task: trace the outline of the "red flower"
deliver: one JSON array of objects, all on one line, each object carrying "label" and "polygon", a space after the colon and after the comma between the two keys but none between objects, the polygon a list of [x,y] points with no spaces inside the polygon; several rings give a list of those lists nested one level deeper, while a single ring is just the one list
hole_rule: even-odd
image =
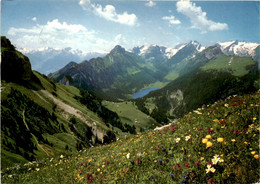
[{"label": "red flower", "polygon": [[208,181],[208,184],[215,184],[215,182],[211,177]]},{"label": "red flower", "polygon": [[122,176],[124,173],[124,171],[121,171]]},{"label": "red flower", "polygon": [[213,165],[211,161],[208,161],[207,165],[211,165],[212,166]]},{"label": "red flower", "polygon": [[84,165],[82,164],[84,163],[80,163],[80,166]]},{"label": "red flower", "polygon": [[207,132],[211,134],[214,133],[214,129],[209,128],[207,131]]},{"label": "red flower", "polygon": [[234,131],[235,135],[237,135],[241,132],[235,129]]},{"label": "red flower", "polygon": [[190,166],[189,163],[185,163],[184,167],[185,166],[187,168],[191,167]]},{"label": "red flower", "polygon": [[87,162],[85,162],[85,166],[87,166]]},{"label": "red flower", "polygon": [[199,166],[201,165],[200,161],[196,161],[196,165]]},{"label": "red flower", "polygon": [[109,161],[106,161],[106,164],[109,164]]},{"label": "red flower", "polygon": [[106,178],[106,176],[103,176],[102,179],[105,180]]},{"label": "red flower", "polygon": [[178,169],[182,167],[178,164],[176,165],[174,165],[173,167],[174,171],[176,169]]},{"label": "red flower", "polygon": [[223,118],[219,123],[222,124],[226,122]]},{"label": "red flower", "polygon": [[201,128],[200,126],[199,131],[203,130],[202,126]]}]

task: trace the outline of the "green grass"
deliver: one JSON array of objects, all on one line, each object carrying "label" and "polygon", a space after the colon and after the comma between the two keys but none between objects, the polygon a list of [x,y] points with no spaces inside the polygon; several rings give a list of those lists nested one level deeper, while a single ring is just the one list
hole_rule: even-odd
[{"label": "green grass", "polygon": [[133,102],[129,101],[130,102],[125,102],[115,103],[117,102],[102,101],[103,105],[109,109],[117,113],[123,123],[126,123],[132,126],[133,125],[139,128],[138,132],[139,131],[141,127],[145,129],[150,129],[148,128],[156,127],[158,124],[150,117],[137,109]]},{"label": "green grass", "polygon": [[[47,183],[146,183],[178,183],[182,182],[191,183],[254,183],[259,182],[259,132],[260,128],[259,117],[259,99],[260,95],[259,92],[253,95],[237,96],[232,96],[227,99],[199,109],[182,117],[176,124],[158,131],[149,131],[142,134],[119,140],[113,143],[84,150],[72,155],[64,152],[62,156],[42,160],[38,162],[32,162],[25,164],[21,164],[2,170],[2,183]],[[206,171],[208,167],[215,168],[207,173]],[[202,141],[208,142],[208,147]],[[214,160],[214,157],[219,158]]]},{"label": "green grass", "polygon": [[[255,63],[252,58],[248,57],[242,57],[234,56],[234,57],[223,55],[221,55],[216,58],[202,67],[200,68],[203,70],[209,70],[214,69],[221,70],[232,71],[232,74],[235,76],[242,76],[248,73],[249,72],[246,68],[246,66],[255,64]],[[231,61],[231,64],[228,63]]]}]

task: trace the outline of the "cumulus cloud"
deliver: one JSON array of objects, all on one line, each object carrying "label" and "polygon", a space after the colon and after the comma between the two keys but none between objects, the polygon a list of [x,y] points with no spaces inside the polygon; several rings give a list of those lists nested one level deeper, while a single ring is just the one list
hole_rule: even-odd
[{"label": "cumulus cloud", "polygon": [[33,17],[31,20],[35,22],[37,21],[37,17]]},{"label": "cumulus cloud", "polygon": [[228,29],[228,25],[225,23],[214,22],[214,21],[208,19],[207,17],[207,13],[202,11],[201,7],[195,5],[197,4],[190,2],[190,0],[181,0],[176,3],[177,8],[177,11],[183,14],[189,18],[191,22],[192,26],[192,28],[200,29],[202,32],[203,33],[210,31],[226,30]]},{"label": "cumulus cloud", "polygon": [[175,18],[175,16],[171,15],[173,16],[165,16],[161,18],[164,20],[170,21],[169,22],[169,24],[181,24],[181,21]]},{"label": "cumulus cloud", "polygon": [[84,10],[88,10],[92,11],[99,16],[107,20],[131,26],[138,25],[137,21],[138,19],[136,15],[134,14],[130,14],[127,12],[126,11],[121,14],[117,13],[115,7],[111,5],[106,5],[105,7],[101,7],[103,6],[99,4],[94,4],[89,0],[80,0],[79,3],[79,4]]},{"label": "cumulus cloud", "polygon": [[12,41],[19,44],[18,47],[31,49],[35,49],[45,47],[61,48],[70,47],[77,49],[84,50],[91,48],[97,49],[103,49],[103,46],[109,43],[107,41],[99,38],[96,32],[92,30],[88,30],[87,28],[82,25],[78,24],[69,24],[66,22],[61,22],[57,19],[51,20],[53,21],[48,21],[45,25],[41,25],[37,24],[38,25],[28,28],[19,28],[11,27],[7,33],[10,37]]},{"label": "cumulus cloud", "polygon": [[127,42],[126,38],[121,34],[119,34],[115,37],[114,41],[116,46],[117,45],[125,45]]},{"label": "cumulus cloud", "polygon": [[156,5],[156,3],[151,0],[149,1],[145,4],[145,5],[149,7],[152,7]]}]

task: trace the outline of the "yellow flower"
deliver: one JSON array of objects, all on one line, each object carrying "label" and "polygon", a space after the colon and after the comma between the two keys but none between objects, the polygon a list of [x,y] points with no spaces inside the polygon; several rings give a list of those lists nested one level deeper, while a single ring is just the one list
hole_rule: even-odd
[{"label": "yellow flower", "polygon": [[97,171],[100,172],[100,168],[98,168]]},{"label": "yellow flower", "polygon": [[222,129],[226,128],[224,127],[226,126],[221,126]]},{"label": "yellow flower", "polygon": [[202,138],[202,143],[205,144],[208,142],[208,139],[204,138],[203,140]]},{"label": "yellow flower", "polygon": [[259,159],[259,155],[254,155],[255,160],[256,159]]},{"label": "yellow flower", "polygon": [[201,157],[200,160],[203,161],[204,159],[204,157]]},{"label": "yellow flower", "polygon": [[102,168],[106,167],[104,166],[106,165],[102,165]]},{"label": "yellow flower", "polygon": [[223,138],[219,138],[218,137],[217,142],[223,142],[224,139]]},{"label": "yellow flower", "polygon": [[214,119],[213,122],[219,122],[219,120],[218,119]]},{"label": "yellow flower", "polygon": [[206,148],[212,147],[212,142],[208,141],[206,144]]},{"label": "yellow flower", "polygon": [[187,157],[190,157],[192,155],[187,155]]},{"label": "yellow flower", "polygon": [[245,141],[244,144],[247,145],[249,143]]},{"label": "yellow flower", "polygon": [[252,106],[254,106],[254,104],[249,105]]},{"label": "yellow flower", "polygon": [[222,143],[225,145],[228,143],[224,142]]},{"label": "yellow flower", "polygon": [[207,139],[211,139],[213,137],[211,135],[207,135],[206,137]]},{"label": "yellow flower", "polygon": [[256,118],[254,116],[253,121],[254,121],[258,118]]},{"label": "yellow flower", "polygon": [[249,148],[250,151],[254,150],[252,149],[254,148]]},{"label": "yellow flower", "polygon": [[230,141],[234,142],[237,140],[233,139]]},{"label": "yellow flower", "polygon": [[256,151],[252,151],[251,154],[254,155],[255,155]]},{"label": "yellow flower", "polygon": [[158,160],[154,160],[155,164],[157,161]]}]

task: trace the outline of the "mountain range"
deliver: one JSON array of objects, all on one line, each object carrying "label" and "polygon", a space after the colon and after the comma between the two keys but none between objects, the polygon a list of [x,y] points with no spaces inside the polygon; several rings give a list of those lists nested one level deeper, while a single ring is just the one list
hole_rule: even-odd
[{"label": "mountain range", "polygon": [[69,63],[67,62],[73,61],[78,63],[82,61],[101,56],[103,56],[107,53],[95,52],[84,52],[80,50],[75,50],[69,47],[62,49],[56,49],[48,47],[44,48],[42,48],[35,50],[33,50],[19,49],[19,51],[26,55],[30,60],[32,67],[33,70],[36,70],[44,74],[48,74],[56,71],[62,67]]},{"label": "mountain range", "polygon": [[204,64],[211,59],[217,54],[225,54],[231,56],[249,56],[257,59],[256,49],[259,49],[259,44],[241,42],[233,41],[235,42],[219,43],[210,47],[205,48],[199,43],[195,41],[188,42],[190,43],[180,45],[175,48],[168,48],[161,46],[155,45],[136,47],[131,50],[133,51],[127,51],[119,45],[114,48],[111,52],[104,57],[100,57],[84,61],[79,64],[72,62],[67,65],[58,71],[50,74],[49,77],[59,83],[72,85],[90,90],[98,91],[102,97],[111,100],[122,100],[131,99],[132,94],[140,90],[148,88],[160,88],[166,85],[173,80],[182,75]]},{"label": "mountain range", "polygon": [[[259,89],[259,72],[258,63],[252,58],[259,58],[259,46],[250,48],[255,50],[243,49],[243,54],[255,52],[252,56],[236,56],[231,53],[224,53],[227,47],[216,45],[205,48],[195,41],[176,47],[176,50],[154,45],[132,49],[131,53],[118,45],[103,57],[94,58],[79,63],[71,62],[61,69],[47,76],[31,69],[30,59],[17,50],[6,37],[1,37],[2,60],[1,65],[2,70],[1,87],[1,138],[2,166],[6,167],[15,163],[44,158],[65,152],[69,154],[86,147],[90,147],[94,145],[109,143],[123,137],[141,132],[147,129],[155,128],[160,123],[179,118],[185,114],[198,108],[235,94],[253,93]],[[161,88],[141,98],[132,99],[132,93],[152,87]],[[234,54],[238,53],[237,49]]]}]

